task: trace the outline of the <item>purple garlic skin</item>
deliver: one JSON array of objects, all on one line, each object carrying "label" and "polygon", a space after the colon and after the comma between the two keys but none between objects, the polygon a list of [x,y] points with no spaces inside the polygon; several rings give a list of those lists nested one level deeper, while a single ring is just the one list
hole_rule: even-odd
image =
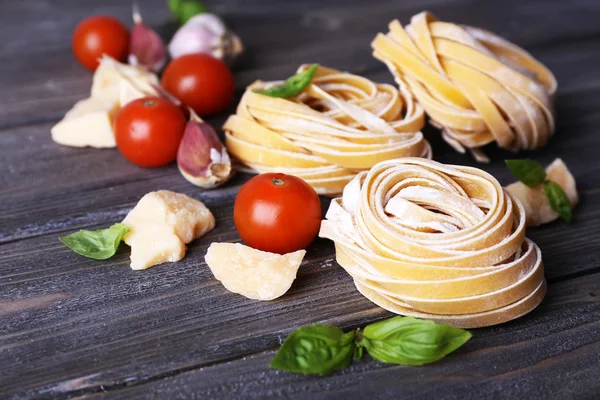
[{"label": "purple garlic skin", "polygon": [[183,137],[180,143],[178,151],[177,160],[178,167],[182,175],[191,183],[197,186],[208,189],[216,187],[226,182],[233,174],[231,162],[226,149],[218,137],[214,129],[207,123],[203,121],[192,111],[191,117],[186,126]]},{"label": "purple garlic skin", "polygon": [[243,52],[243,44],[237,35],[227,29],[227,28],[219,17],[210,13],[203,13],[193,17],[176,32],[171,41],[168,47],[172,60],[187,54],[206,53],[220,59],[229,64],[233,63],[238,56]]},{"label": "purple garlic skin", "polygon": [[130,40],[130,45],[128,63],[134,66],[141,65],[153,71],[159,71],[164,65],[166,61],[166,47],[161,37],[152,29],[143,23],[137,4],[134,2],[133,13],[134,26],[131,33]]}]

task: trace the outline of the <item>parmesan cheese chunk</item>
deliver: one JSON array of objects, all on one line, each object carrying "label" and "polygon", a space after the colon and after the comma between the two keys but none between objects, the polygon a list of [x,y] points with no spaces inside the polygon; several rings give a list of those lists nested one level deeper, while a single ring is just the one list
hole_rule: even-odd
[{"label": "parmesan cheese chunk", "polygon": [[119,103],[121,107],[125,106],[130,102],[140,98],[151,96],[159,97],[159,93],[155,88],[151,86],[149,82],[145,81],[137,81],[124,77],[119,81]]},{"label": "parmesan cheese chunk", "polygon": [[118,104],[109,102],[103,99],[97,98],[90,98],[77,102],[73,108],[66,114],[64,118],[51,128],[52,139],[56,142],[62,145],[77,147],[84,147],[88,146],[98,148],[108,148],[115,147],[116,143],[113,131],[113,122],[118,110]]},{"label": "parmesan cheese chunk", "polygon": [[[531,188],[520,182],[516,182],[505,187],[518,198],[524,207],[526,212],[526,220],[527,226],[538,226],[552,221],[558,218],[558,214],[552,209],[543,191],[543,185]],[[547,179],[555,182],[562,187],[569,200],[571,207],[573,207],[578,203],[579,199],[574,178],[563,161],[559,158],[553,161],[546,169]]]},{"label": "parmesan cheese chunk", "polygon": [[120,63],[108,56],[104,56],[94,74],[90,98],[77,102],[64,118],[51,129],[52,137],[54,141],[62,145],[77,147],[89,146],[98,148],[115,147],[116,143],[113,130],[114,120],[119,109],[131,101],[143,97],[160,95],[155,87],[159,85],[158,76],[144,69]]},{"label": "parmesan cheese chunk", "polygon": [[119,103],[121,107],[127,103],[120,103],[121,89],[123,79],[134,82],[145,88],[155,85],[159,85],[158,77],[154,74],[141,67],[135,67],[121,63],[108,56],[104,56],[94,74],[91,92],[91,97],[95,97],[102,98],[110,102]]},{"label": "parmesan cheese chunk", "polygon": [[223,285],[229,291],[240,294],[250,299],[265,300],[272,300],[281,296],[287,292],[295,279],[296,275],[306,251],[302,250],[282,255],[268,252],[260,251],[238,243],[212,243],[209,248],[205,257],[206,262],[213,274]]},{"label": "parmesan cheese chunk", "polygon": [[164,190],[147,193],[130,212],[122,222],[130,228],[129,232],[124,238],[125,243],[131,246],[131,268],[135,270],[142,270],[162,263],[179,261],[184,257],[186,250],[185,244],[203,235],[215,227],[215,219],[209,209],[201,202],[186,195]]}]

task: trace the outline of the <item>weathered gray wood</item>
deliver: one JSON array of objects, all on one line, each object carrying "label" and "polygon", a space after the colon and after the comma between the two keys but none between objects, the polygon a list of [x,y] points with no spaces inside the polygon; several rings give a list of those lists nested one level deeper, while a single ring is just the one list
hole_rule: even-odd
[{"label": "weathered gray wood", "polygon": [[[129,164],[114,150],[70,149],[52,143],[48,130],[76,100],[88,95],[92,75],[77,64],[70,53],[70,33],[77,22],[92,13],[109,13],[128,22],[129,4],[120,0],[107,0],[94,5],[79,1],[0,1],[0,318],[0,398],[52,398],[101,392],[103,387],[119,397],[197,398],[237,396],[348,397],[358,394],[375,398],[422,397],[474,398],[535,397],[536,390],[561,398],[598,394],[598,302],[600,259],[599,203],[600,183],[597,127],[600,123],[600,55],[598,51],[600,4],[596,1],[508,1],[501,2],[456,0],[392,1],[281,2],[266,0],[258,2],[220,1],[215,7],[243,38],[249,50],[235,69],[238,91],[255,79],[284,78],[303,62],[315,62],[360,73],[377,81],[393,82],[385,67],[370,56],[369,42],[395,16],[405,24],[412,14],[428,8],[440,18],[488,28],[529,49],[554,71],[559,81],[557,132],[547,148],[519,155],[547,163],[560,155],[576,175],[582,200],[571,226],[558,222],[527,232],[541,246],[551,289],[547,302],[530,316],[499,327],[480,330],[466,348],[440,364],[419,368],[388,367],[366,360],[331,378],[304,378],[265,369],[280,339],[298,326],[323,320],[349,329],[389,315],[360,296],[343,270],[333,263],[333,244],[319,239],[311,247],[292,290],[282,299],[264,304],[230,294],[214,280],[202,259],[211,241],[238,241],[231,214],[235,193],[249,175],[241,174],[221,190],[202,191],[186,183],[174,166],[160,169],[142,169]],[[126,245],[111,261],[95,262],[72,254],[56,238],[80,228],[97,228],[120,220],[144,193],[161,188],[183,192],[205,201],[217,218],[216,229],[192,244],[184,261],[139,272],[129,270]],[[437,161],[475,165],[469,157],[455,153],[441,141],[435,129],[427,128]],[[506,184],[512,181],[501,160],[514,155],[490,147],[493,163],[482,167]],[[156,25],[168,16],[163,0],[140,1],[146,22]],[[218,127],[225,115],[209,120]]]},{"label": "weathered gray wood", "polygon": [[600,387],[600,273],[552,285],[544,304],[529,316],[498,327],[476,330],[472,339],[461,349],[440,362],[422,367],[408,367],[381,364],[366,356],[360,361],[354,362],[351,367],[328,378],[306,377],[268,369],[268,364],[275,352],[270,349],[257,355],[188,372],[138,385],[134,382],[117,387],[104,387],[107,391],[128,399],[155,398],[215,398],[240,399],[269,397],[335,399],[360,398],[393,399],[405,398],[418,399],[485,399],[509,398],[554,399],[597,398]]},{"label": "weathered gray wood", "polygon": [[[586,62],[580,56],[598,60],[598,53],[593,51],[600,29],[597,23],[598,3],[592,0],[585,1],[539,0],[524,4],[517,0],[506,1],[496,5],[485,1],[448,0],[359,2],[351,1],[320,2],[315,0],[287,2],[284,7],[276,1],[246,2],[230,0],[215,2],[215,7],[246,41],[248,53],[238,68],[236,79],[240,88],[260,76],[285,77],[301,63],[314,61],[344,69],[376,68],[383,72],[381,64],[370,56],[369,44],[377,32],[383,31],[392,17],[407,23],[410,16],[424,9],[429,9],[442,19],[485,27],[529,48],[553,69],[558,64],[580,65]],[[0,127],[25,124],[33,121],[58,120],[73,103],[88,93],[91,73],[81,68],[73,58],[70,47],[71,31],[80,20],[94,13],[111,14],[131,25],[129,4],[120,0],[103,1],[92,5],[82,1],[66,0],[55,2],[49,0],[31,1],[5,0],[0,6],[0,37],[9,39],[0,44],[0,86],[3,90],[0,100]],[[163,23],[169,15],[163,0],[141,1],[143,15],[148,23],[157,25]],[[589,48],[588,52],[580,51],[577,57],[565,57],[574,43]],[[578,87],[585,76],[577,74],[572,77]],[[544,55],[545,51],[557,55],[558,59]],[[565,76],[559,76],[561,84],[567,84]],[[391,81],[388,73],[382,73],[382,77]],[[593,77],[593,69],[589,69],[589,77]]]}]

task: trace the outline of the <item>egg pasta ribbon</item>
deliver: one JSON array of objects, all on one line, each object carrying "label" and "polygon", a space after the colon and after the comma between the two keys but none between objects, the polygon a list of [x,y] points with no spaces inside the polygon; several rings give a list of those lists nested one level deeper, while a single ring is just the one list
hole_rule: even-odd
[{"label": "egg pasta ribbon", "polygon": [[546,289],[541,252],[537,245],[525,237],[525,211],[518,199],[502,187],[494,177],[476,167],[450,166],[422,158],[403,158],[379,163],[369,171],[359,173],[344,189],[342,197],[334,199],[321,226],[320,236],[335,241],[337,262],[353,277],[357,290],[377,305],[398,314],[423,318],[461,328],[473,328],[494,325],[522,316],[536,307],[545,295]]},{"label": "egg pasta ribbon", "polygon": [[[247,88],[238,106],[236,114],[229,117],[223,127],[228,151],[245,165],[258,172],[281,172],[298,176],[307,182],[320,194],[332,195],[341,193],[344,187],[358,172],[367,170],[380,161],[407,156],[431,158],[431,147],[420,131],[424,124],[424,111],[412,98],[405,88],[396,89],[393,85],[375,83],[363,77],[319,66],[310,84],[299,94],[290,98],[276,98],[255,92],[273,87],[282,82],[255,82]],[[305,71],[311,65],[302,65],[297,72]]]},{"label": "egg pasta ribbon", "polygon": [[401,87],[407,86],[430,118],[431,123],[441,129],[443,138],[460,153],[468,149],[479,162],[488,160],[480,147],[496,141],[500,147],[511,150],[532,149],[544,146],[555,130],[553,99],[558,84],[552,72],[523,49],[490,32],[478,28],[439,21],[431,13],[423,12],[412,17],[410,24],[404,27],[396,19],[389,24],[389,32],[378,34],[372,43],[374,57],[385,63]]}]

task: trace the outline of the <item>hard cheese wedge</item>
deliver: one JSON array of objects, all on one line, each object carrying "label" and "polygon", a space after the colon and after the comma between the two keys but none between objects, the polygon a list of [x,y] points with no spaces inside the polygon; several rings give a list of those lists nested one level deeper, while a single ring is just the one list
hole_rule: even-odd
[{"label": "hard cheese wedge", "polygon": [[[135,67],[121,63],[107,56],[104,56],[94,74],[93,82],[91,90],[91,97],[105,98],[108,101],[119,102],[121,94],[121,88],[123,79],[135,83],[143,88],[150,88],[159,84],[158,76],[140,67]],[[120,102],[121,107],[127,103]]]},{"label": "hard cheese wedge", "polygon": [[306,252],[305,249],[283,255],[268,252],[260,251],[238,243],[212,243],[209,248],[205,257],[206,262],[216,279],[220,280],[226,289],[234,293],[240,294],[251,299],[264,300],[272,300],[281,296],[287,292],[295,279],[299,267]]},{"label": "hard cheese wedge", "polygon": [[118,109],[118,104],[110,102],[100,98],[89,98],[80,101],[66,114],[64,118],[51,129],[52,139],[56,142],[62,145],[77,147],[85,147],[108,148],[116,146],[112,125]]},{"label": "hard cheese wedge", "polygon": [[[515,195],[520,201],[525,209],[527,218],[527,226],[538,226],[552,221],[558,218],[558,214],[552,209],[543,191],[543,184],[532,189],[521,182],[516,182],[507,186],[506,189]],[[547,179],[557,183],[561,186],[568,198],[571,208],[575,206],[579,201],[575,180],[565,164],[561,159],[555,159],[546,169]]]},{"label": "hard cheese wedge", "polygon": [[185,244],[203,235],[214,227],[215,221],[214,217],[208,208],[201,202],[186,195],[164,190],[146,194],[122,222],[130,228],[130,232],[124,237],[124,241],[131,247],[131,268],[135,270],[142,270],[161,263],[179,261],[184,257],[186,250]]},{"label": "hard cheese wedge", "polygon": [[118,62],[108,56],[104,56],[94,74],[90,98],[79,101],[51,131],[53,140],[62,145],[77,147],[83,147],[87,146],[99,148],[112,147],[116,146],[113,128],[114,119],[118,110],[131,101],[146,96],[158,96],[159,94],[156,88],[159,84],[158,77],[142,68],[129,66]]},{"label": "hard cheese wedge", "polygon": [[126,77],[122,77],[119,82],[119,96],[118,100],[121,107],[137,99],[149,96],[159,96],[159,94],[155,88],[150,85],[148,81],[136,81]]}]

